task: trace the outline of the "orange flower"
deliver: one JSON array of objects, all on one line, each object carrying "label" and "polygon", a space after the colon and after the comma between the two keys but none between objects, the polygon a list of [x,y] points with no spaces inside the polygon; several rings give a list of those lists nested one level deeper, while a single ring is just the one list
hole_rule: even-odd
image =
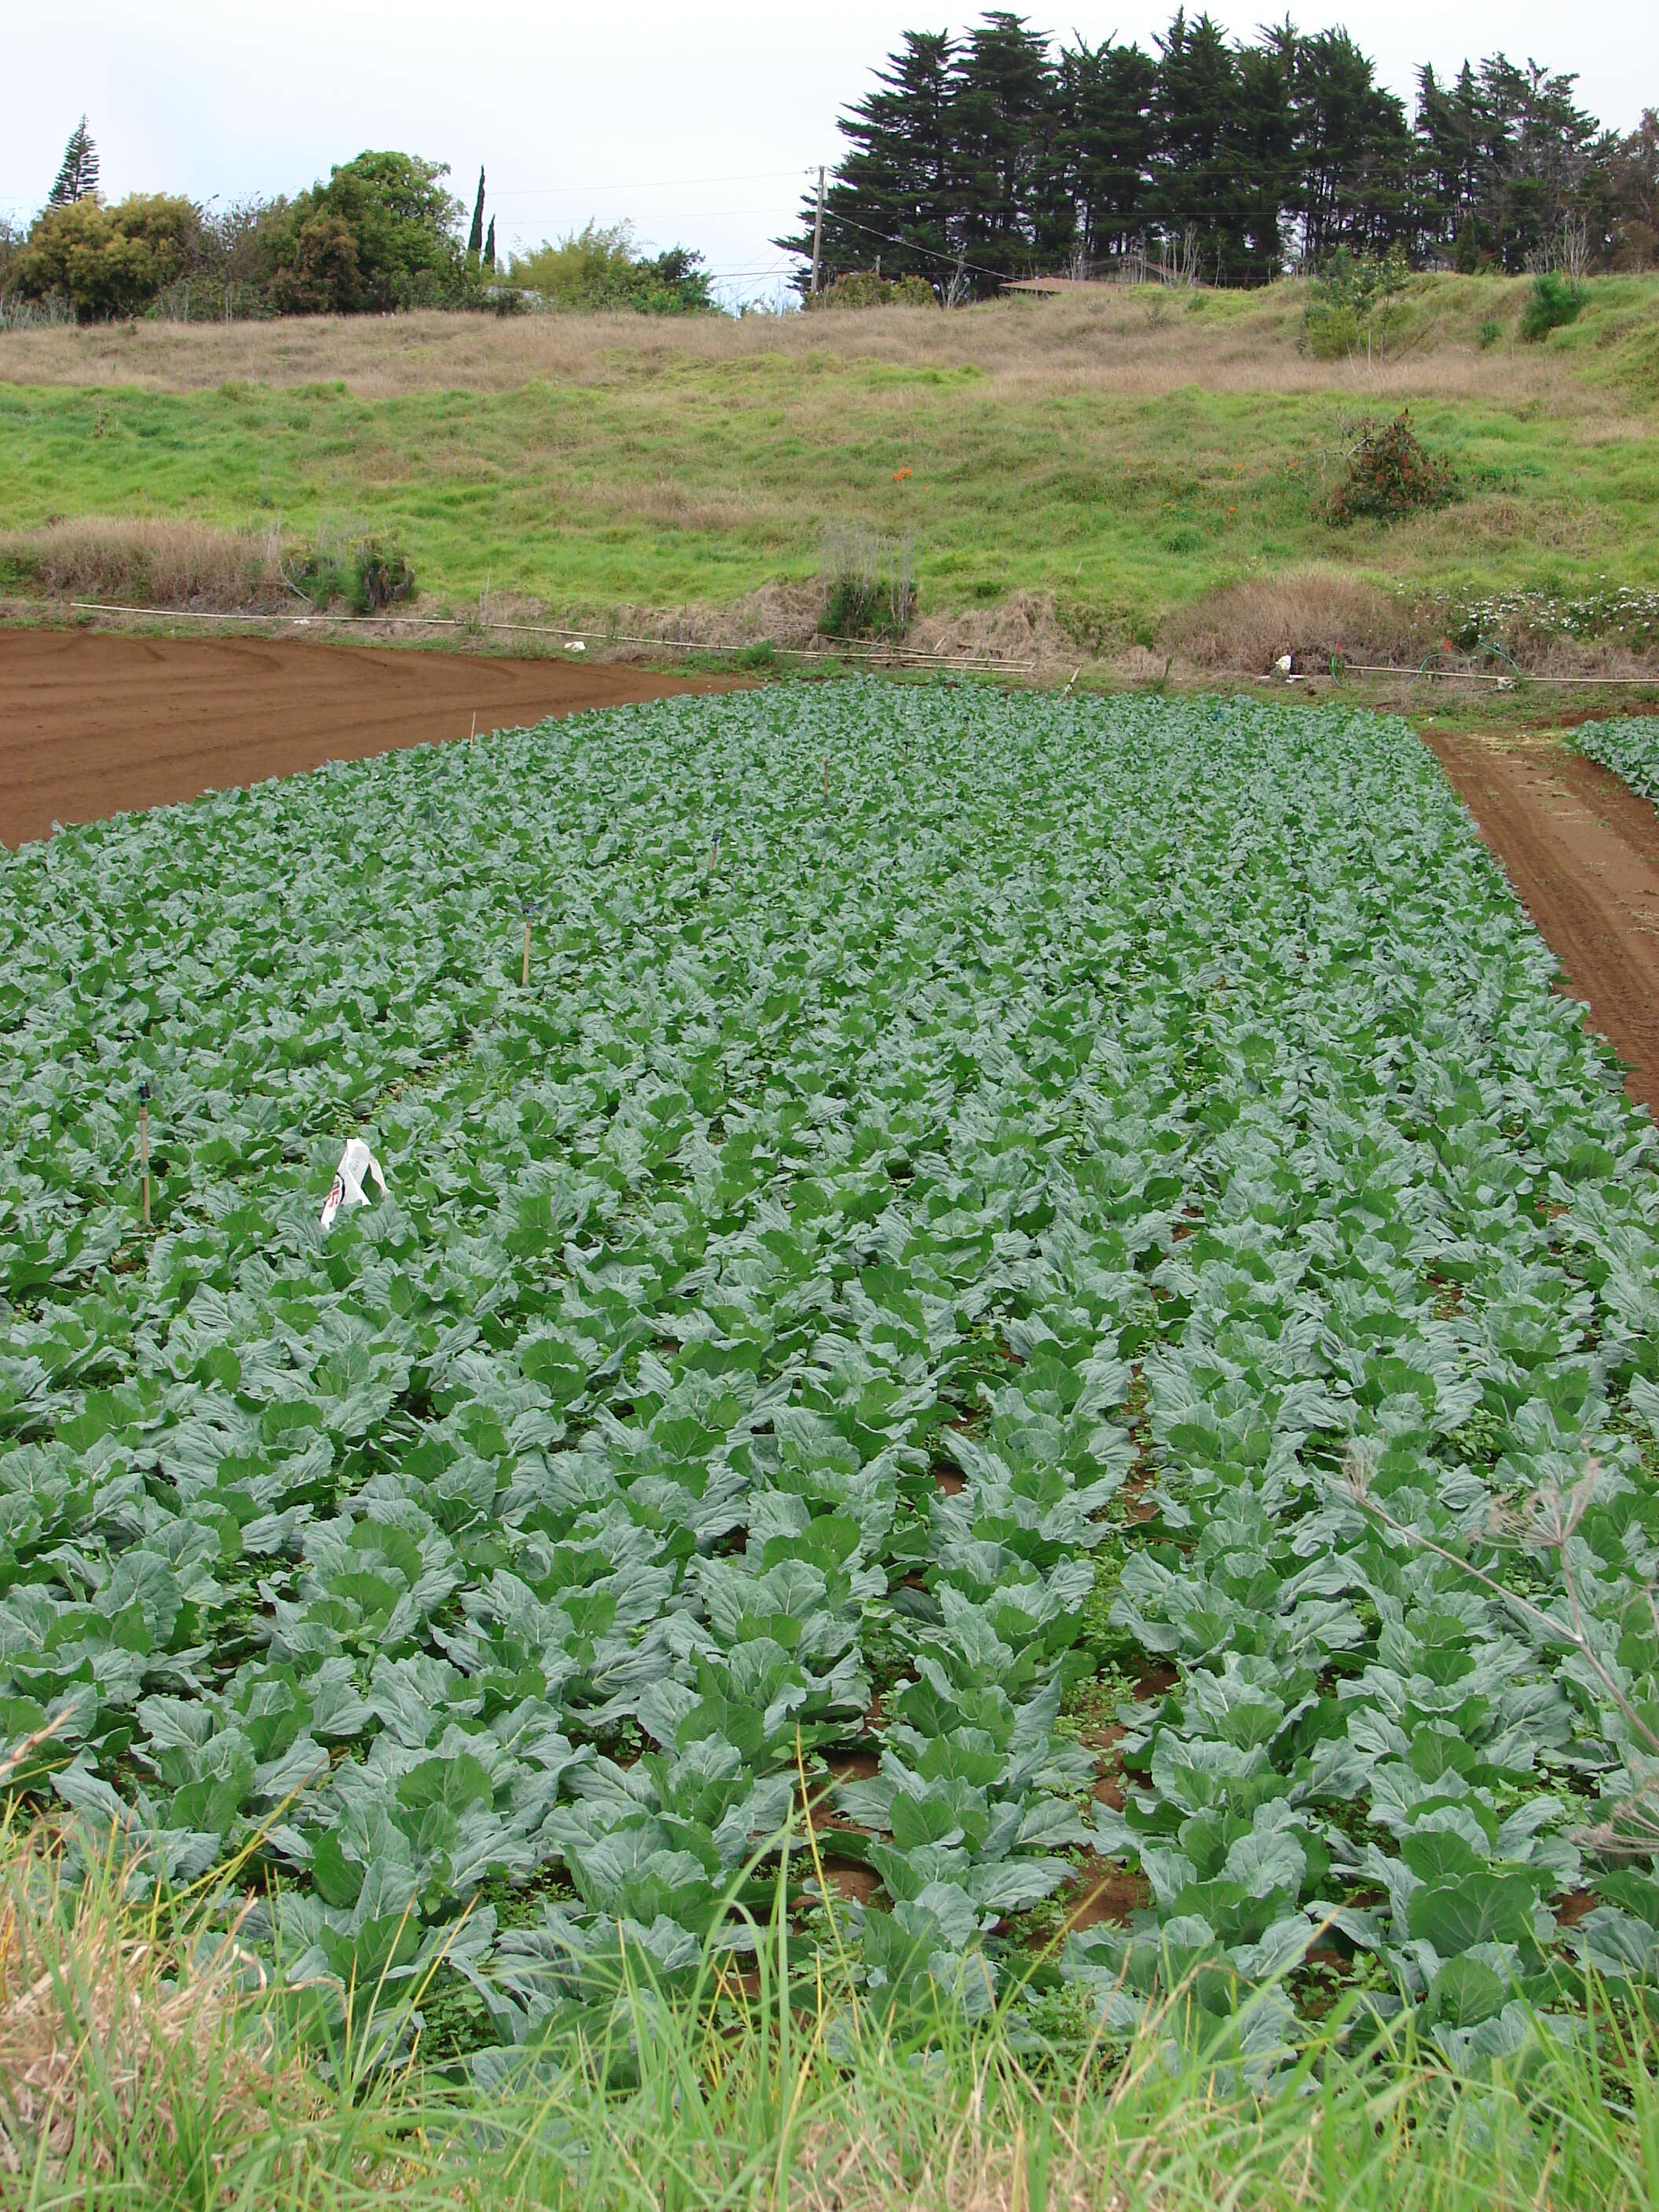
[{"label": "orange flower", "polygon": [[1230,517],[1236,515],[1237,510],[1236,506],[1230,506],[1227,511]]},{"label": "orange flower", "polygon": [[908,466],[902,466],[893,472],[893,479],[896,483],[902,481],[910,477],[913,473]]}]

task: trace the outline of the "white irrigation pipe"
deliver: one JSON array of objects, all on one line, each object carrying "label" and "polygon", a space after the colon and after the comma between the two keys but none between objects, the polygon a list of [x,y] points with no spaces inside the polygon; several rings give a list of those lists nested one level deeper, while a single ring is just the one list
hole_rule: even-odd
[{"label": "white irrigation pipe", "polygon": [[[420,616],[338,617],[142,607],[112,603],[70,601],[71,611],[164,620],[181,619],[360,629],[368,623],[426,629],[480,629],[555,636],[568,640],[645,646],[667,651],[743,653],[767,645],[795,659],[866,660],[884,664],[958,669],[972,672],[1035,673],[1036,662],[998,659],[987,655],[899,647],[793,647],[766,638],[733,646],[595,629],[574,629],[550,624]],[[1420,680],[1465,681],[1516,688],[1522,684],[1601,687],[1659,687],[1659,677],[1486,672],[1402,665],[1345,663],[1342,676],[1364,675]],[[1261,672],[1195,671],[1200,678],[1260,684],[1274,680]],[[1288,681],[1341,681],[1325,669],[1313,669]],[[21,602],[51,611],[52,602]],[[1066,687],[1068,693],[1082,672],[1079,667]]]},{"label": "white irrigation pipe", "polygon": [[1034,672],[1036,662],[997,659],[983,654],[957,654],[914,648],[854,647],[812,648],[781,646],[769,638],[729,645],[596,629],[574,629],[550,624],[420,616],[343,617],[143,607],[111,603],[69,601],[71,611],[167,620],[187,619],[312,627],[361,629],[368,623],[426,629],[478,629],[555,636],[568,641],[653,647],[660,650],[742,653],[763,645],[799,659],[850,659],[919,665],[1021,673]]}]

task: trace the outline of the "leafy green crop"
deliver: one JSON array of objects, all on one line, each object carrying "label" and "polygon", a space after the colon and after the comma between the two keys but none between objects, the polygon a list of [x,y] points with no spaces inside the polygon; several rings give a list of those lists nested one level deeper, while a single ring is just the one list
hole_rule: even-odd
[{"label": "leafy green crop", "polygon": [[1638,793],[1659,805],[1659,717],[1632,717],[1585,724],[1571,734],[1573,748],[1612,770]]},{"label": "leafy green crop", "polygon": [[[1449,1560],[1384,1528],[1340,1480],[1358,1456],[1389,1515],[1563,1615],[1559,1562],[1504,1540],[1492,1510],[1601,1468],[1572,1554],[1607,1667],[1635,1702],[1659,1695],[1659,1650],[1636,1601],[1655,1564],[1651,1416],[1659,1405],[1659,1152],[1433,765],[1402,724],[1237,703],[1057,701],[853,684],[671,702],[352,765],[77,830],[0,860],[7,1063],[0,1144],[0,1729],[14,1740],[58,1717],[25,1780],[127,1832],[175,1881],[249,1846],[270,1879],[256,1926],[293,1976],[404,1989],[441,1953],[509,2042],[600,1988],[623,1936],[672,1982],[736,1899],[753,1905],[804,1771],[836,1818],[822,1839],[880,1880],[848,1936],[872,1991],[939,1981],[972,2003],[1030,1968],[1022,1920],[1092,1848],[1145,1874],[1152,1911],[1067,1941],[1060,1975],[1116,2021],[1189,1965],[1207,2005],[1297,1960],[1320,1928],[1388,2002],[1419,2003],[1449,2050],[1502,2048],[1515,1990],[1544,1988],[1560,1900],[1588,1878],[1577,1832],[1644,1771],[1627,1719],[1592,1668]],[[1060,1717],[1103,1544],[1120,1548],[1115,1660],[1139,1652],[1120,1813],[1094,1797],[1095,1761]],[[1647,1972],[1659,1892],[1631,1872],[1568,1939],[1609,1972]],[[392,1197],[317,1230],[343,1136],[361,1127],[386,1167]],[[134,1096],[151,1085],[155,1233],[138,1225]]]}]

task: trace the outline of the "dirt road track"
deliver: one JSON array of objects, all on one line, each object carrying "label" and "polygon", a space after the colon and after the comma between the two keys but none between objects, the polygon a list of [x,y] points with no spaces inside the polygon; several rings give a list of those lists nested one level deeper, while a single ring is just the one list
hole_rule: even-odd
[{"label": "dirt road track", "polygon": [[1609,772],[1547,738],[1443,737],[1430,732],[1428,740],[1490,846],[1504,863],[1517,894],[1562,966],[1568,988],[1590,1006],[1592,1020],[1632,1067],[1626,1088],[1659,1118],[1659,813]]},{"label": "dirt road track", "polygon": [[52,823],[87,820],[406,745],[468,736],[475,714],[479,732],[533,722],[547,715],[728,686],[724,679],[660,675],[624,666],[346,647],[242,636],[191,640],[33,629],[0,630],[0,842],[9,845],[47,835]]}]

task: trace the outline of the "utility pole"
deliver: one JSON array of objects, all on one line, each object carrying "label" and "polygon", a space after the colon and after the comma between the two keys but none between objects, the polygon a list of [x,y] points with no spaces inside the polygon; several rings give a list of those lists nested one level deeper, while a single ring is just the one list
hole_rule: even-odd
[{"label": "utility pole", "polygon": [[815,298],[819,293],[820,268],[825,183],[825,168],[822,164],[818,169],[817,190],[812,252],[811,294]]}]

